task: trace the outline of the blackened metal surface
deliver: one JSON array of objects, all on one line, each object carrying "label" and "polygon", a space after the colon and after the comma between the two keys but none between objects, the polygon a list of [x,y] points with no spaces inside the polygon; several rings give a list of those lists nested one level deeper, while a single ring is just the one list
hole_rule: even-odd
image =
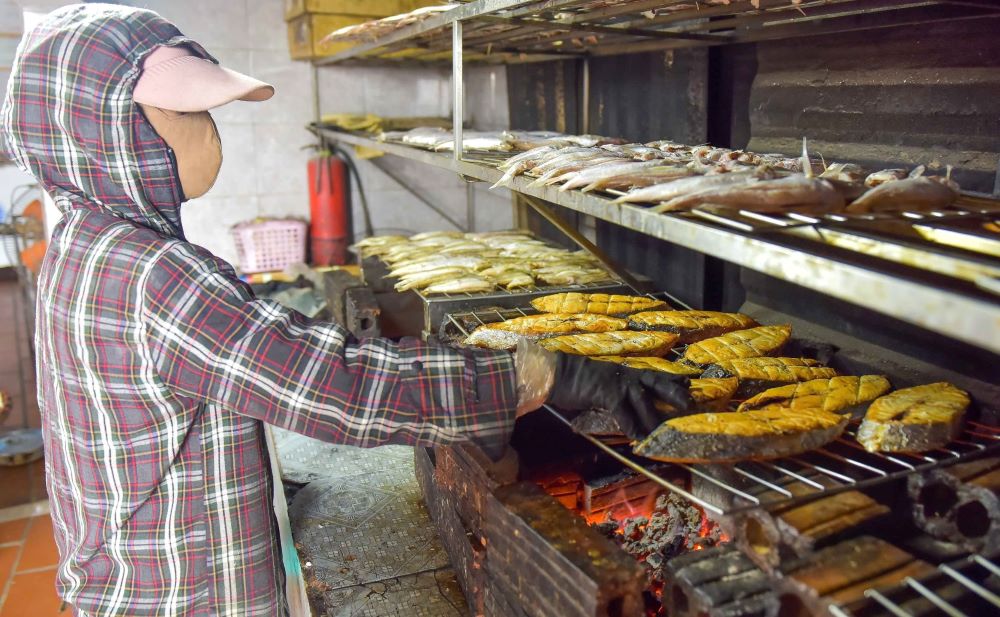
[{"label": "blackened metal surface", "polygon": [[631,141],[642,142],[665,138],[685,143],[696,144],[706,142],[706,97],[708,66],[708,52],[704,49],[670,51],[590,59],[590,129],[592,133],[623,137]]},{"label": "blackened metal surface", "polygon": [[548,130],[575,133],[579,132],[579,115],[580,63],[576,61],[553,62],[510,65],[507,72],[510,121],[511,128],[525,130]]},{"label": "blackened metal surface", "polygon": [[955,177],[965,189],[993,192],[1000,150],[1000,45],[998,17],[952,23],[925,24],[918,29],[910,27],[757,44],[758,71],[749,98],[752,136],[749,147],[756,151],[799,152],[802,137],[809,137],[813,154],[822,153],[828,160],[851,161],[875,167],[924,164],[942,170],[948,164],[955,166]]}]

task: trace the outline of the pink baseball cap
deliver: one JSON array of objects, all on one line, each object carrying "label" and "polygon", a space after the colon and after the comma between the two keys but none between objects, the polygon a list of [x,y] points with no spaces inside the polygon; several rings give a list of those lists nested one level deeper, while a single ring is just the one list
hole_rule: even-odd
[{"label": "pink baseball cap", "polygon": [[221,66],[211,61],[193,54],[191,50],[183,46],[159,46],[144,59],[143,68],[133,92],[133,100],[139,103],[177,112],[194,112],[205,111],[238,100],[259,102],[271,98],[275,92],[273,86],[248,76]]}]

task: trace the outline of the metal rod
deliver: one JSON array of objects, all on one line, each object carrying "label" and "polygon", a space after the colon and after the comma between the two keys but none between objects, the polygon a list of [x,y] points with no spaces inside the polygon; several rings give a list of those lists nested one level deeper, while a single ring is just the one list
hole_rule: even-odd
[{"label": "metal rod", "polygon": [[1000,596],[994,593],[978,584],[948,565],[944,564],[938,568],[949,576],[981,597],[996,607],[1000,608]]},{"label": "metal rod", "polygon": [[884,608],[898,617],[912,617],[912,615],[904,610],[896,604],[874,589],[869,589],[864,592],[864,595],[869,598],[874,600]]},{"label": "metal rod", "polygon": [[919,593],[928,600],[951,617],[967,617],[963,612],[955,608],[924,585],[911,577],[905,577],[904,582]]},{"label": "metal rod", "polygon": [[744,470],[737,466],[733,466],[733,471],[772,489],[772,490],[781,494],[787,497],[794,497],[793,493],[756,475]]},{"label": "metal rod", "polygon": [[470,182],[466,184],[466,209],[467,231],[473,233],[476,229],[476,213],[475,184]]},{"label": "metal rod", "polygon": [[972,555],[971,560],[988,570],[995,576],[1000,576],[1000,567],[998,567],[980,555]]},{"label": "metal rod", "polygon": [[584,57],[581,62],[581,80],[580,103],[581,114],[580,127],[581,134],[590,134],[590,61],[588,57]]},{"label": "metal rod", "polygon": [[590,253],[601,262],[603,266],[617,276],[636,293],[641,293],[639,283],[628,271],[617,264],[614,260],[581,234],[563,218],[549,207],[533,197],[523,196],[524,200],[544,218],[552,224],[584,250]]},{"label": "metal rod", "polygon": [[553,408],[546,404],[543,408],[569,427],[576,433],[596,446],[607,454],[627,467],[645,476],[654,482],[696,504],[706,510],[718,515],[724,514],[723,510],[712,504],[699,498],[691,493],[630,460],[591,435],[574,430],[572,423]]},{"label": "metal rod", "polygon": [[384,162],[377,158],[374,158],[369,161],[383,173],[408,192],[424,205],[444,219],[458,230],[463,230],[464,226],[445,211],[418,192],[412,182],[408,182],[397,174]]},{"label": "metal rod", "polygon": [[454,159],[461,162],[464,154],[464,137],[463,133],[464,113],[464,77],[463,54],[463,23],[459,20],[453,21],[452,53],[453,59],[452,68],[453,118],[453,141]]}]

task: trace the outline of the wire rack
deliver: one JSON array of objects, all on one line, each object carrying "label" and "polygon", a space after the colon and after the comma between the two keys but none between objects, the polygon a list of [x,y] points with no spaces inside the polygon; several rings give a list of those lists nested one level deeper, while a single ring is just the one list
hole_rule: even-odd
[{"label": "wire rack", "polygon": [[[856,428],[850,428],[838,439],[822,448],[799,455],[770,461],[749,461],[723,466],[692,464],[670,464],[688,472],[692,478],[718,489],[715,493],[723,497],[714,500],[698,495],[655,472],[649,460],[636,456],[618,444],[611,445],[591,435],[577,432],[582,437],[622,464],[716,515],[734,516],[762,507],[787,507],[849,490],[864,489],[903,478],[908,475],[992,454],[1000,454],[1000,428],[968,420],[960,436],[945,447],[916,454],[869,453],[854,439]],[[471,333],[469,324],[480,325],[538,313],[529,307],[446,315],[445,326],[466,337]],[[572,422],[557,409],[545,404],[544,409],[576,433]],[[685,305],[664,293],[653,297],[665,297],[681,308]],[[682,348],[672,352],[678,359],[682,354]],[[788,484],[795,484],[795,491],[789,490]],[[719,467],[725,467],[725,473],[719,473]]]},{"label": "wire rack", "polygon": [[[906,606],[916,600],[924,599],[947,616],[954,617],[993,614],[1000,610],[1000,596],[988,588],[987,579],[1000,579],[1000,567],[996,566],[997,554],[991,558],[981,555],[972,555],[964,559],[941,565],[932,573],[919,577],[908,577],[900,584],[887,589],[870,589],[865,592],[864,614],[886,614],[898,617],[912,617],[913,613]],[[849,617],[860,609],[856,606],[851,609],[831,605],[830,612],[836,617]],[[957,585],[961,593],[960,600],[949,599],[942,589],[949,585]]]}]

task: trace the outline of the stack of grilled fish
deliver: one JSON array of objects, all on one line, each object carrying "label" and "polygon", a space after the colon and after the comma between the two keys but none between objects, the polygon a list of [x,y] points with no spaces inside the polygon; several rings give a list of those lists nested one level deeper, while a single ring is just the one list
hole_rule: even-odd
[{"label": "stack of grilled fish", "polygon": [[533,289],[537,287],[581,285],[612,281],[613,277],[589,254],[554,247],[532,237],[527,232],[516,231],[471,233],[453,232],[430,232],[410,236],[375,236],[361,241],[353,247],[364,257],[377,257],[390,267],[389,276],[398,278],[395,289],[399,291],[418,290],[425,294],[490,292],[498,289],[513,290]]},{"label": "stack of grilled fish", "polygon": [[707,146],[688,146],[665,140],[643,144],[608,144],[593,147],[544,145],[511,157],[498,166],[505,173],[494,186],[508,184],[516,175],[525,174],[534,177],[533,186],[561,184],[560,190],[616,191],[618,203],[652,204],[654,212],[678,212],[711,205],[768,213],[798,212],[815,214],[842,211],[864,213],[901,210],[930,211],[947,207],[958,197],[960,187],[948,176],[928,176],[923,165],[911,171],[892,169],[866,175],[858,165],[838,163],[829,165],[811,160],[803,147],[803,156],[797,158]]},{"label": "stack of grilled fish", "polygon": [[[685,412],[660,403],[665,422],[634,448],[636,453],[653,459],[677,462],[726,462],[770,459],[798,454],[824,445],[839,437],[852,419],[863,418],[857,440],[870,451],[921,451],[943,446],[957,435],[970,400],[965,393],[947,382],[890,392],[892,384],[881,375],[845,376],[813,359],[779,355],[791,337],[790,325],[762,326],[745,314],[671,309],[662,301],[642,296],[611,296],[604,294],[565,293],[537,298],[531,305],[541,313],[480,326],[463,342],[467,345],[497,349],[512,349],[522,337],[534,340],[547,350],[588,356],[639,370],[654,370],[692,377],[690,391],[694,405]],[[574,424],[577,430],[605,435],[615,432],[607,413],[596,411],[578,417]]]}]

